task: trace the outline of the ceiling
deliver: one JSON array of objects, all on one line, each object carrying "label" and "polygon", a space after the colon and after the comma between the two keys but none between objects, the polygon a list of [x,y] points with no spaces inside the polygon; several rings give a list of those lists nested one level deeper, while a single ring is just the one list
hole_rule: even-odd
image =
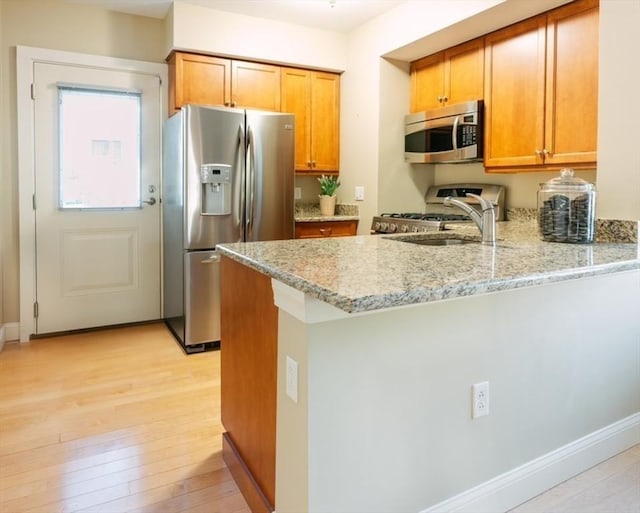
[{"label": "ceiling", "polygon": [[[232,12],[333,31],[348,32],[377,16],[397,6],[403,0],[175,0],[176,3],[189,3],[224,11]],[[164,18],[173,2],[169,0],[65,0],[71,3],[94,5],[121,12],[158,18]]]}]

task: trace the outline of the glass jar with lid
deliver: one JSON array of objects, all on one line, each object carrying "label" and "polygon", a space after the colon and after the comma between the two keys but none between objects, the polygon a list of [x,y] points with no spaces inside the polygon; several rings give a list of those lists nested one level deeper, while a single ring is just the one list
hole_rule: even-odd
[{"label": "glass jar with lid", "polygon": [[594,185],[574,176],[574,169],[566,168],[561,170],[560,176],[540,185],[538,193],[538,219],[540,235],[543,241],[574,243],[592,243],[595,238],[595,205],[596,193]]}]

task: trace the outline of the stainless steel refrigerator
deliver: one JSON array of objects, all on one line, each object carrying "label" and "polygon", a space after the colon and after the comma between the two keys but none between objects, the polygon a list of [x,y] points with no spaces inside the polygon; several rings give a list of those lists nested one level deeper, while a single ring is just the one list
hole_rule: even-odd
[{"label": "stainless steel refrigerator", "polygon": [[188,354],[217,347],[220,339],[220,264],[215,245],[227,242],[278,240],[293,238],[294,228],[294,115],[281,113],[188,105],[165,122],[163,129],[163,180],[162,184],[163,230],[163,309],[165,322]]}]

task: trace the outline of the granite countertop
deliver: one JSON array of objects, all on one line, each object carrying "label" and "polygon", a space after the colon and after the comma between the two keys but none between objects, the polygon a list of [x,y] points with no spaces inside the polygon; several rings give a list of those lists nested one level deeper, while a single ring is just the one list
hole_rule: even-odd
[{"label": "granite countertop", "polygon": [[295,222],[315,222],[338,221],[344,221],[359,220],[359,209],[358,205],[348,204],[336,204],[335,215],[331,216],[321,216],[319,204],[315,203],[296,203],[295,210]]},{"label": "granite countertop", "polygon": [[411,235],[366,235],[347,237],[226,244],[218,246],[221,253],[309,295],[350,313],[435,301],[586,277],[640,269],[640,254],[636,234],[634,242],[600,242],[593,244],[570,244],[542,242],[538,236],[535,223],[530,221],[511,221],[497,223],[497,246],[487,246],[477,243],[446,246],[425,246],[401,241],[413,238],[440,238],[457,237],[478,242],[479,233],[475,225],[453,225],[451,230]]}]

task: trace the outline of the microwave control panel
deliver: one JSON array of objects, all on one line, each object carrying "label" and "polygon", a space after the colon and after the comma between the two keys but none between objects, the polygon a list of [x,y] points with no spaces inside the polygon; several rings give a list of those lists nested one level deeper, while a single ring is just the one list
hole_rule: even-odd
[{"label": "microwave control panel", "polygon": [[458,135],[458,147],[463,147],[475,145],[477,142],[477,125],[468,124],[470,125],[463,125],[459,128],[461,129]]}]

